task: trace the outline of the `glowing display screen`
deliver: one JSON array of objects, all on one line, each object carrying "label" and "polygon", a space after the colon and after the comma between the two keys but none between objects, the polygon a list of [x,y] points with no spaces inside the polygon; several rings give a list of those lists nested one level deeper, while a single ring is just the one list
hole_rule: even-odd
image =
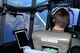
[{"label": "glowing display screen", "polygon": [[19,32],[14,32],[16,33],[16,37],[20,48],[21,47],[27,46],[28,42],[27,35],[26,37],[26,32],[25,31],[21,31]]}]

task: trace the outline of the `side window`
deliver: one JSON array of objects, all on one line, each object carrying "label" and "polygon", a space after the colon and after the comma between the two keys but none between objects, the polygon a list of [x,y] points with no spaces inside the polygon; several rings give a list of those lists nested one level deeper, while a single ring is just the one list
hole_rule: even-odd
[{"label": "side window", "polygon": [[23,12],[24,17],[22,16],[18,16],[14,17],[14,16],[7,13],[7,14],[5,18],[7,18],[5,20],[4,33],[4,42],[9,42],[15,40],[15,34],[14,36],[12,32],[15,30],[24,29],[28,29],[29,31],[29,23],[30,15],[28,13],[27,15],[24,13]]},{"label": "side window", "polygon": [[36,13],[35,15],[34,26],[34,30],[45,30],[47,17],[47,10],[44,11],[40,13]]}]

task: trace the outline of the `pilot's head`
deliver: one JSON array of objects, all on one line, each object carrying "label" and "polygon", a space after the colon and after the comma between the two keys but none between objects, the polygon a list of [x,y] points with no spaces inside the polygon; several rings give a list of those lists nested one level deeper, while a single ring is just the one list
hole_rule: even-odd
[{"label": "pilot's head", "polygon": [[55,29],[57,28],[57,30],[60,29],[60,30],[64,30],[65,28],[69,23],[69,13],[66,9],[62,8],[58,10],[52,15],[53,19],[55,19],[55,26],[52,28]]}]

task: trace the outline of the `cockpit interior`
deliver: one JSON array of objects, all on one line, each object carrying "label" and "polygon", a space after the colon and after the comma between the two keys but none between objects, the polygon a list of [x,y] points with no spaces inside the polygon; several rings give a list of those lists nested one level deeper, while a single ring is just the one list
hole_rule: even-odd
[{"label": "cockpit interior", "polygon": [[[0,53],[80,53],[80,0],[0,0]],[[64,31],[54,31],[53,28],[54,27],[56,22],[57,22],[56,19],[55,19],[51,16],[56,14],[57,18],[58,17],[57,12],[61,9],[63,9],[64,12],[67,12],[67,13],[64,13],[65,16],[68,13],[69,15],[69,22],[67,26],[65,27]],[[63,15],[63,13],[63,12],[59,14]]]}]

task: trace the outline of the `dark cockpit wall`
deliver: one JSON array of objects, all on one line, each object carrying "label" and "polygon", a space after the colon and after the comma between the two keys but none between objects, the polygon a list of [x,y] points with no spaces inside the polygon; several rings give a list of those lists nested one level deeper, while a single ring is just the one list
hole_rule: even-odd
[{"label": "dark cockpit wall", "polygon": [[3,0],[0,0],[0,14],[1,14],[3,10],[3,6],[2,3],[3,5]]},{"label": "dark cockpit wall", "polygon": [[80,0],[73,0],[73,8],[79,8],[80,10]]},{"label": "dark cockpit wall", "polygon": [[2,14],[3,10],[3,9],[0,5],[0,16]]},{"label": "dark cockpit wall", "polygon": [[0,0],[0,45],[2,45],[2,27],[3,29],[2,22],[3,18],[2,17],[3,7],[2,3],[3,5],[3,0]]}]

